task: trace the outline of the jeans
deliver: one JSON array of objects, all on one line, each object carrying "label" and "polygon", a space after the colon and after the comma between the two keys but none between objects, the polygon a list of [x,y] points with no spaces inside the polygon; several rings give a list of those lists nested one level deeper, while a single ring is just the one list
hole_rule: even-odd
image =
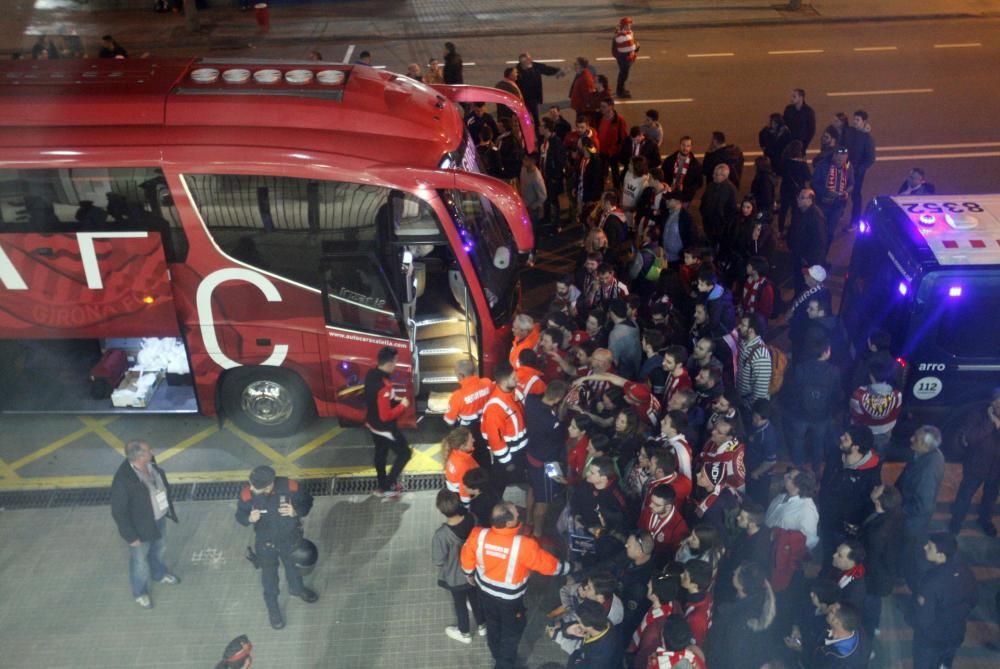
[{"label": "jeans", "polygon": [[806,440],[809,440],[810,460],[815,468],[825,463],[825,456],[830,436],[832,432],[832,422],[829,418],[816,421],[808,421],[794,418],[788,413],[785,418],[786,442],[789,447],[792,460],[797,467],[804,463],[806,454]]},{"label": "jeans", "polygon": [[942,667],[950,668],[961,643],[946,644],[929,642],[915,631],[912,647],[913,669],[938,669]]},{"label": "jeans", "polygon": [[547,197],[544,204],[544,215],[543,219],[545,224],[555,227],[561,227],[561,217],[560,194],[562,183],[558,182],[546,181]]},{"label": "jeans", "polygon": [[874,640],[874,630],[879,628],[882,610],[883,598],[878,595],[868,593],[865,597],[862,614],[862,626],[868,635],[869,640]]},{"label": "jeans", "polygon": [[495,661],[495,669],[516,669],[518,647],[526,625],[526,617],[523,601],[519,599],[510,601],[480,593],[480,599],[487,626],[487,641],[491,654]]},{"label": "jeans", "polygon": [[846,201],[837,201],[832,204],[821,206],[821,210],[825,216],[827,237],[826,243],[827,253],[829,252],[839,222],[846,205]]},{"label": "jeans", "polygon": [[863,198],[862,193],[865,175],[865,171],[857,170],[855,173],[855,179],[851,194],[851,217],[850,224],[856,225],[861,216],[862,210]]},{"label": "jeans", "polygon": [[983,490],[979,511],[979,519],[981,524],[992,524],[994,506],[1000,491],[1000,479],[989,480],[979,472],[971,471],[968,467],[963,467],[963,476],[953,504],[951,508],[952,517],[950,523],[950,527],[957,531],[964,521],[976,491],[982,486]]},{"label": "jeans", "polygon": [[[372,433],[375,448],[374,457],[374,466],[377,476],[377,487],[382,490],[387,490],[396,484],[403,469],[411,457],[412,453],[405,438],[398,429],[394,428],[392,432],[394,438],[391,439]],[[386,474],[387,457],[390,450],[396,455],[390,472]]]},{"label": "jeans", "polygon": [[157,521],[157,527],[160,537],[152,541],[142,542],[137,546],[129,546],[130,555],[129,574],[133,597],[137,598],[143,595],[149,594],[149,585],[150,579],[157,581],[161,580],[168,572],[163,560],[165,549],[165,540],[166,516]]},{"label": "jeans", "polygon": [[469,607],[471,607],[475,621],[477,626],[484,624],[485,620],[480,603],[479,590],[475,587],[458,587],[449,589],[453,599],[454,610],[456,614],[459,631],[465,634],[469,634],[471,630],[470,626]]}]

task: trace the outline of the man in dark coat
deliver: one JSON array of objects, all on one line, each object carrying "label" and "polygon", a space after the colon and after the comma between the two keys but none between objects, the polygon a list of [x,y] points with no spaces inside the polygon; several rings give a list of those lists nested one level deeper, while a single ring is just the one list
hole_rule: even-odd
[{"label": "man in dark coat", "polygon": [[722,164],[728,165],[730,169],[728,177],[735,187],[739,189],[745,162],[743,151],[737,146],[727,142],[725,134],[720,131],[714,131],[709,147],[704,156],[702,166],[707,181],[709,181],[714,173],[715,166]]},{"label": "man in dark coat", "polygon": [[856,606],[846,602],[831,608],[826,616],[829,631],[826,638],[822,640],[807,665],[811,669],[867,669],[869,660],[869,646],[861,627],[861,615]]},{"label": "man in dark coat", "polygon": [[939,533],[931,536],[923,547],[924,559],[930,566],[916,586],[910,622],[914,630],[912,651],[913,669],[937,669],[941,667],[951,667],[956,653],[964,640],[967,620],[978,599],[976,580],[972,572],[959,556],[955,537],[947,533]]},{"label": "man in dark coat", "polygon": [[588,599],[583,601],[576,607],[575,612],[578,622],[569,626],[567,633],[583,638],[583,642],[571,655],[567,664],[567,669],[604,669],[621,666],[624,652],[622,634],[608,619],[608,614],[600,603]]},{"label": "man in dark coat", "polygon": [[794,262],[798,262],[801,267],[810,267],[816,265],[823,265],[826,259],[827,245],[826,221],[824,215],[815,202],[817,194],[810,188],[804,188],[797,196],[797,206],[793,211],[792,222],[788,236],[788,245]]},{"label": "man in dark coat", "polygon": [[840,434],[838,440],[838,458],[828,463],[824,470],[817,505],[820,517],[819,532],[825,549],[839,544],[853,534],[851,528],[859,527],[872,510],[871,491],[881,483],[881,462],[878,455],[873,449],[873,436],[866,426],[852,426]]},{"label": "man in dark coat", "polygon": [[555,122],[551,118],[547,117],[542,120],[540,128],[541,142],[539,146],[539,161],[546,188],[546,197],[543,224],[557,227],[561,226],[560,197],[564,191],[567,160],[567,155],[564,145],[557,135]]},{"label": "man in dark coat", "polygon": [[463,61],[455,46],[451,41],[444,44],[445,48],[443,70],[444,83],[450,85],[460,85],[464,83],[463,74]]},{"label": "man in dark coat", "polygon": [[851,125],[844,128],[843,137],[843,144],[848,148],[850,164],[854,167],[854,183],[851,195],[852,204],[850,225],[856,225],[861,215],[863,200],[862,190],[866,173],[874,164],[876,159],[875,143],[871,133],[871,127],[868,122],[868,113],[863,110],[856,110],[853,115]]},{"label": "man in dark coat", "polygon": [[816,128],[815,111],[805,102],[806,93],[803,89],[797,88],[792,91],[790,103],[784,110],[783,118],[790,132],[791,140],[802,140],[803,150],[807,150],[815,134]]},{"label": "man in dark coat", "polygon": [[178,584],[181,580],[164,565],[166,519],[177,520],[165,473],[156,463],[148,443],[140,440],[130,440],[125,447],[126,459],[117,470],[111,485],[111,513],[122,539],[128,544],[130,555],[129,573],[133,597],[142,608],[150,609],[153,605],[149,592],[150,579],[169,585]]},{"label": "man in dark coat", "polygon": [[976,492],[982,485],[983,491],[979,511],[979,523],[986,536],[995,537],[997,533],[992,516],[1000,485],[1000,388],[993,390],[990,406],[970,416],[959,436],[959,443],[964,449],[963,477],[951,509],[952,515],[949,528],[953,534],[958,534]]},{"label": "man in dark coat", "polygon": [[690,203],[694,198],[702,185],[702,166],[693,153],[693,139],[689,136],[685,136],[680,139],[678,150],[668,156],[662,161],[662,167],[664,174],[664,182],[672,194],[684,203]]},{"label": "man in dark coat", "polygon": [[902,506],[905,517],[904,528],[904,551],[902,559],[903,574],[912,591],[915,587],[921,572],[925,570],[927,561],[923,558],[923,548],[926,543],[929,525],[936,506],[937,497],[944,475],[944,458],[940,450],[942,439],[940,430],[933,426],[925,425],[917,429],[910,438],[910,447],[915,456],[905,466],[895,484],[902,496]]},{"label": "man in dark coat", "polygon": [[537,132],[540,124],[538,109],[543,102],[543,89],[542,76],[552,76],[561,77],[565,74],[561,69],[553,67],[544,63],[535,63],[529,53],[523,53],[519,55],[517,68],[517,82],[527,108],[533,119]]},{"label": "man in dark coat", "polygon": [[903,516],[901,508],[902,500],[900,493],[895,487],[878,485],[870,495],[875,510],[864,521],[859,529],[859,535],[866,552],[866,582],[867,589],[863,615],[863,626],[871,639],[879,628],[883,599],[892,593],[898,573],[898,564],[901,553]]},{"label": "man in dark coat", "polygon": [[739,212],[738,196],[737,189],[729,179],[730,169],[726,163],[719,163],[714,168],[711,181],[706,188],[701,200],[700,207],[703,228],[706,236],[713,245],[718,245],[727,240],[730,236],[733,224]]}]

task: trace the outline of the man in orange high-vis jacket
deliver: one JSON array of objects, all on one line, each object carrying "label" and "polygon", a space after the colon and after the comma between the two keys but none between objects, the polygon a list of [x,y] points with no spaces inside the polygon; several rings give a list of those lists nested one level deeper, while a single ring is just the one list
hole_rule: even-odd
[{"label": "man in orange high-vis jacket", "polygon": [[567,575],[572,566],[541,549],[536,538],[520,535],[521,523],[517,508],[512,502],[502,502],[493,508],[490,528],[474,528],[463,546],[461,553],[461,567],[482,594],[480,600],[486,620],[488,644],[497,669],[515,669],[517,665],[517,650],[524,631],[526,619],[523,598],[531,571],[548,576]]},{"label": "man in orange high-vis jacket", "polygon": [[535,349],[540,339],[540,327],[530,315],[521,313],[514,317],[512,328],[514,340],[511,351],[509,355],[509,364],[516,369],[519,365],[519,355],[521,350],[528,349]]},{"label": "man in orange high-vis jacket", "polygon": [[462,359],[455,364],[455,371],[460,387],[450,395],[448,408],[443,417],[445,423],[452,427],[467,427],[473,434],[476,444],[474,456],[480,466],[488,467],[492,464],[489,450],[483,437],[480,423],[483,409],[495,385],[491,379],[478,376],[475,362],[470,359]]},{"label": "man in orange high-vis jacket", "polygon": [[513,368],[505,362],[501,362],[496,365],[494,376],[495,386],[483,410],[481,422],[482,436],[486,441],[493,459],[494,484],[498,495],[502,495],[505,488],[509,484],[525,480],[525,456],[524,449],[528,442],[522,405],[516,396],[517,376]]}]

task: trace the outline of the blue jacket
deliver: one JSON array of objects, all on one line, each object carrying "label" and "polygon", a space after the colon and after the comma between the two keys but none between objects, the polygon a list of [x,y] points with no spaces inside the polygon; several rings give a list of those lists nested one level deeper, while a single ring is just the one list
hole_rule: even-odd
[{"label": "blue jacket", "polygon": [[777,461],[777,453],[779,446],[779,432],[770,420],[762,426],[754,429],[748,435],[745,453],[746,469],[748,474],[764,463]]},{"label": "blue jacket", "polygon": [[623,659],[623,645],[620,630],[613,625],[601,636],[585,642],[571,655],[567,664],[567,669],[605,669],[621,666]]},{"label": "blue jacket", "polygon": [[531,437],[526,448],[528,454],[543,462],[565,462],[566,425],[561,422],[557,412],[543,402],[540,395],[529,395],[525,402],[525,426]]}]

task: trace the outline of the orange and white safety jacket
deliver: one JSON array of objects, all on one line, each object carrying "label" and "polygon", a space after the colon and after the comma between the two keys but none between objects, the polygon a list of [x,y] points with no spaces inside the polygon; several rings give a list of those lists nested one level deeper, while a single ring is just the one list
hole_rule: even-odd
[{"label": "orange and white safety jacket", "polygon": [[531,332],[527,336],[520,340],[514,340],[512,348],[509,357],[509,361],[512,367],[516,369],[520,366],[519,357],[521,350],[528,349],[535,349],[540,339],[540,325],[536,323],[533,327]]},{"label": "orange and white safety jacket", "polygon": [[445,464],[446,487],[451,491],[459,494],[462,503],[468,505],[472,500],[463,482],[463,478],[466,472],[479,466],[472,454],[456,448],[451,451]]},{"label": "orange and white safety jacket", "polygon": [[520,366],[515,371],[517,382],[515,393],[517,400],[523,404],[529,395],[540,395],[544,394],[547,386],[540,371],[534,368],[526,366]]},{"label": "orange and white safety jacket", "polygon": [[520,535],[521,524],[511,528],[485,528],[477,527],[472,530],[461,551],[461,565],[466,574],[473,575],[479,587],[484,593],[504,600],[517,600],[524,594],[531,571],[550,576],[570,574],[571,565],[555,557],[541,548],[535,538]]},{"label": "orange and white safety jacket", "polygon": [[619,26],[616,30],[612,46],[612,53],[615,57],[624,56],[630,61],[636,60],[636,53],[638,46],[633,31],[629,28]]},{"label": "orange and white safety jacket", "polygon": [[460,387],[450,395],[448,409],[444,416],[444,421],[450,426],[458,425],[463,426],[468,426],[480,419],[484,407],[492,391],[494,384],[492,380],[475,376],[470,376],[462,379],[459,383]]},{"label": "orange and white safety jacket", "polygon": [[510,462],[512,455],[525,447],[528,442],[522,404],[515,397],[515,391],[507,392],[503,391],[496,385],[483,410],[481,422],[481,432],[489,447],[494,460],[502,464]]}]

